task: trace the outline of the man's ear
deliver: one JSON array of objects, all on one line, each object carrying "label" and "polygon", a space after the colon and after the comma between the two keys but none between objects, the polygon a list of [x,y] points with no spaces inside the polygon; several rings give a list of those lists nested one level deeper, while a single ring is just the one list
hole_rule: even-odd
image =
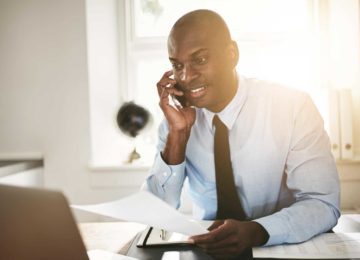
[{"label": "man's ear", "polygon": [[228,64],[232,67],[230,68],[235,68],[237,66],[239,58],[239,50],[236,42],[235,41],[231,41],[228,46],[227,49]]}]

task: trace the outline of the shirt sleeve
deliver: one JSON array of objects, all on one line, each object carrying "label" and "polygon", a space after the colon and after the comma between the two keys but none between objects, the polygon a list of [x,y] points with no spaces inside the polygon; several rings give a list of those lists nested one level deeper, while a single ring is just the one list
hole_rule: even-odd
[{"label": "shirt sleeve", "polygon": [[323,127],[323,121],[315,106],[305,93],[299,106],[294,113],[294,125],[290,143],[285,169],[287,179],[286,183],[288,187],[295,199],[295,203],[271,215],[254,220],[265,228],[269,234],[269,239],[265,245],[270,245],[288,243],[297,243],[305,241],[318,234],[328,231],[335,226],[340,215],[339,205],[340,197],[339,179],[334,158],[331,153],[329,138]]},{"label": "shirt sleeve", "polygon": [[165,146],[168,133],[168,128],[165,120],[159,127],[159,139],[155,158],[154,163],[150,171],[150,173],[142,187],[143,190],[147,190],[163,200],[175,208],[180,208],[180,197],[185,178],[185,161],[180,164],[176,165],[170,165],[166,164],[162,158],[161,153]]}]

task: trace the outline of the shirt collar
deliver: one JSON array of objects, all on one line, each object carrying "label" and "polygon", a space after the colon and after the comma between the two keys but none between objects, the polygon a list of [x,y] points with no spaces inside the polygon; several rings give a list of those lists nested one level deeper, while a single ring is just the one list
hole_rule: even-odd
[{"label": "shirt collar", "polygon": [[[238,86],[237,91],[235,95],[228,105],[221,111],[217,114],[222,122],[226,125],[229,130],[232,129],[236,119],[238,116],[246,100],[248,86],[244,83],[246,83],[244,79],[239,75],[238,76]],[[204,109],[201,109],[205,117],[207,123],[211,130],[213,128],[212,121],[215,114],[207,109],[203,108]]]}]

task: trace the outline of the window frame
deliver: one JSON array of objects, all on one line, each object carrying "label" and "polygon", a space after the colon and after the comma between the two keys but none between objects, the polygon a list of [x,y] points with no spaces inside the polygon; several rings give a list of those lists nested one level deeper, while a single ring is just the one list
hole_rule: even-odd
[{"label": "window frame", "polygon": [[[136,86],[136,55],[151,59],[152,56],[156,56],[161,53],[166,49],[166,37],[139,37],[135,35],[135,26],[134,21],[135,17],[134,2],[133,0],[116,1],[117,7],[119,54],[119,91],[120,95],[119,104],[125,101],[136,100],[136,92],[139,91],[133,88]],[[330,48],[328,41],[329,37],[329,17],[332,0],[307,0],[309,11],[313,14],[309,21],[313,28],[313,33],[318,35],[319,44],[322,46],[320,50],[323,54],[323,58],[319,60],[321,69],[320,74],[321,81],[318,87],[326,89],[333,87],[327,75],[334,69],[331,67]],[[273,33],[267,35],[263,33],[248,33],[241,35],[241,41],[245,44],[249,44],[281,41],[285,34],[277,34]],[[354,145],[359,148],[357,154],[360,154],[360,143]],[[152,53],[145,55],[150,48]],[[238,33],[232,32],[233,36]]]}]

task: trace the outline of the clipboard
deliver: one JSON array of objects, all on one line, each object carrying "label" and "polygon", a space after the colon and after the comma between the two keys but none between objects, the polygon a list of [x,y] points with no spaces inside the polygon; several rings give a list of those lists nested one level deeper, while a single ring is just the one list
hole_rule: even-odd
[{"label": "clipboard", "polygon": [[137,242],[137,247],[151,247],[162,246],[177,245],[175,246],[184,245],[191,245],[193,244],[188,241],[189,236],[184,235],[179,233],[166,231],[162,229],[155,228],[150,226],[148,226],[141,234],[138,241]]},{"label": "clipboard", "polygon": [[[183,244],[179,245],[173,244],[169,246],[164,245],[162,246],[153,246],[139,247],[137,246],[139,239],[143,232],[139,232],[135,237],[130,243],[127,249],[122,252],[128,256],[133,257],[137,259],[149,260],[156,259],[165,259],[167,256],[167,254],[176,254],[176,259],[181,260],[214,260],[214,258],[209,255],[207,255],[204,251],[192,244]],[[241,259],[247,260],[247,258],[243,258]],[[174,259],[169,256],[169,258]]]}]

